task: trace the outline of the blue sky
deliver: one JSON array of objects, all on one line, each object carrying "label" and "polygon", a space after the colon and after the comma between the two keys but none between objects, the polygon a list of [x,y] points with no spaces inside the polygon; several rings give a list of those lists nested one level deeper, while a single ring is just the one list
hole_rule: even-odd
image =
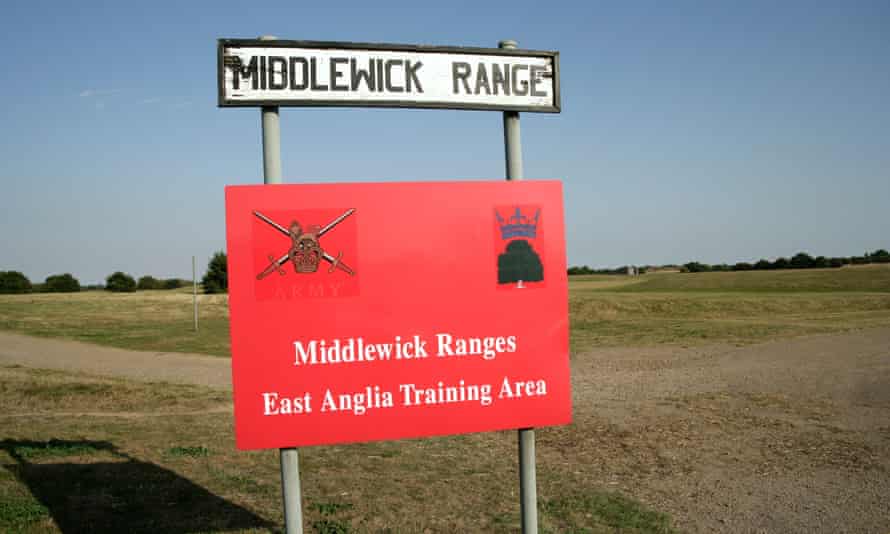
[{"label": "blue sky", "polygon": [[[3,127],[0,131],[0,270],[20,270],[37,282],[54,273],[71,272],[84,283],[96,283],[115,270],[161,277],[190,276],[192,254],[203,268],[212,252],[224,248],[224,185],[262,183],[259,109],[218,109],[216,89],[216,39],[273,34],[278,38],[495,47],[500,39],[515,38],[523,48],[557,50],[561,55],[562,114],[521,115],[525,177],[565,180],[568,263],[610,266],[691,261],[730,262],[790,255],[801,250],[823,255],[852,255],[890,246],[890,13],[888,2],[293,2],[73,2],[5,1],[0,34],[5,59],[0,93]],[[287,108],[281,112],[283,174],[286,182],[495,179],[504,177],[501,118],[498,112]]]}]

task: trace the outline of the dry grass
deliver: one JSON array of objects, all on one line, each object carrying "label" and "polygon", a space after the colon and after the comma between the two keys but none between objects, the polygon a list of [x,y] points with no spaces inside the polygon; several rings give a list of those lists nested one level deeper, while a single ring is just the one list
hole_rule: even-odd
[{"label": "dry grass", "polygon": [[718,342],[740,344],[793,336],[851,331],[855,329],[890,325],[890,293],[842,293],[806,292],[785,294],[693,292],[628,293],[597,291],[573,291],[570,295],[571,340],[574,353],[598,346],[637,346],[667,344],[689,345]]},{"label": "dry grass", "polygon": [[655,273],[638,278],[640,283],[625,286],[620,290],[631,292],[698,292],[702,291],[764,293],[864,292],[883,293],[890,293],[890,264],[875,264],[834,269],[822,269],[724,272],[692,273]]},{"label": "dry grass", "polygon": [[[279,530],[282,520],[277,451],[238,452],[234,447],[232,412],[213,409],[227,404],[228,394],[196,387],[139,383],[18,368],[0,368],[0,403],[9,408],[0,417],[3,433],[0,447],[0,517],[0,531],[46,532],[69,531],[170,532],[213,531],[266,532]],[[514,432],[496,432],[431,439],[306,448],[300,451],[305,522],[308,532],[516,532],[519,518]],[[666,517],[620,495],[583,482],[561,460],[543,458],[537,468],[543,532],[670,532]],[[538,430],[546,443],[551,429]],[[53,395],[45,386],[61,391]],[[113,392],[97,386],[111,385]]]},{"label": "dry grass", "polygon": [[[661,273],[636,277],[600,275],[570,276],[570,314],[573,353],[598,346],[719,343],[747,343],[806,334],[838,332],[890,324],[890,267],[881,265],[838,269],[681,274]],[[66,338],[124,348],[169,352],[191,352],[229,356],[227,297],[223,295],[199,295],[200,327],[197,333],[193,331],[191,294],[184,290],[115,294],[104,292],[87,292],[72,294],[0,295],[0,328],[33,335]]]},{"label": "dry grass", "polygon": [[[18,368],[0,368],[0,440],[0,531],[179,531],[277,531],[282,523],[277,451],[239,452],[234,447],[230,394],[196,387],[144,383]],[[669,532],[667,517],[604,487],[647,499],[661,509],[663,495],[651,489],[659,480],[698,472],[695,453],[746,463],[763,476],[800,468],[838,468],[851,471],[881,469],[884,461],[872,443],[832,422],[832,404],[802,403],[774,393],[683,393],[642,404],[619,404],[624,413],[620,426],[601,412],[607,406],[594,404],[595,378],[582,358],[574,363],[576,421],[572,426],[538,429],[538,485],[542,532]],[[596,346],[748,342],[810,333],[833,332],[890,324],[890,292],[883,289],[883,270],[855,269],[820,272],[792,272],[752,278],[672,274],[637,277],[580,277],[571,279],[570,310],[574,353]],[[310,532],[515,532],[518,520],[515,432],[497,432],[430,439],[309,448],[300,450],[306,528]],[[226,296],[201,296],[202,331],[191,333],[191,297],[188,293],[159,291],[122,295],[90,292],[72,295],[0,296],[0,327],[33,334],[67,337],[129,348],[228,354]],[[828,276],[841,276],[843,291],[826,289]],[[715,445],[715,436],[737,436]],[[733,448],[743,437],[747,449]]]},{"label": "dry grass", "polygon": [[65,338],[123,348],[169,352],[190,352],[229,356],[227,295],[199,295],[199,331],[194,333],[192,295],[181,290],[129,292],[115,293],[96,291],[67,294],[0,295],[0,329],[16,331],[36,336]]},{"label": "dry grass", "polygon": [[146,415],[159,416],[174,413],[231,410],[231,395],[226,391],[205,390],[186,385],[168,384],[154,384],[65,372],[14,367],[0,367],[0,398],[4,399],[4,406],[15,407],[4,412],[4,417],[12,417],[14,412],[18,418],[33,413],[50,413],[59,416],[86,414],[116,415],[134,417]]}]

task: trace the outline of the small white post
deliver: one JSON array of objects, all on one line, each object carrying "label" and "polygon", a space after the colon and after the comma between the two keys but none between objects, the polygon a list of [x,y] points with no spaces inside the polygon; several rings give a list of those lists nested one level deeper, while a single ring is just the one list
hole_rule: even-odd
[{"label": "small white post", "polygon": [[192,260],[193,282],[193,300],[194,322],[194,331],[197,332],[198,330],[198,316],[197,293],[196,268],[196,258],[193,254]]}]

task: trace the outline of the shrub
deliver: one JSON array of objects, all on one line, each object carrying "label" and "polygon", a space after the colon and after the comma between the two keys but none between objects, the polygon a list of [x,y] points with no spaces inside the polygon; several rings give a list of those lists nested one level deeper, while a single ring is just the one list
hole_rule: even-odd
[{"label": "shrub", "polygon": [[162,289],[175,289],[183,287],[183,281],[179,279],[172,278],[170,279],[166,279],[161,282]]},{"label": "shrub", "polygon": [[228,284],[227,281],[227,257],[225,253],[220,251],[214,254],[208,264],[208,269],[202,279],[202,283],[205,293],[211,294],[214,293],[223,293],[227,291]]},{"label": "shrub", "polygon": [[114,292],[136,292],[136,282],[133,277],[125,273],[119,271],[109,275],[106,279],[105,289]]},{"label": "shrub", "polygon": [[149,275],[145,275],[139,279],[137,285],[137,289],[142,290],[149,290],[160,289],[161,285],[159,280]]},{"label": "shrub", "polygon": [[791,264],[787,258],[781,257],[775,260],[772,264],[772,269],[787,269],[791,267]]},{"label": "shrub", "polygon": [[884,249],[878,249],[870,255],[871,260],[876,263],[890,263],[890,252]]},{"label": "shrub", "polygon": [[46,279],[41,291],[50,292],[79,292],[81,289],[80,282],[69,273],[65,273],[58,275],[52,275],[46,278]]},{"label": "shrub", "polygon": [[17,271],[0,271],[0,293],[12,294],[15,293],[26,293],[31,292],[32,288],[30,280],[23,274]]},{"label": "shrub", "polygon": [[804,252],[799,252],[791,258],[790,263],[790,267],[797,269],[803,269],[810,268],[814,267],[814,259],[808,254]]},{"label": "shrub", "polygon": [[772,268],[772,265],[768,260],[764,259],[760,259],[759,261],[755,263],[753,267],[755,271],[756,270],[767,270]]},{"label": "shrub", "polygon": [[685,272],[695,273],[700,272],[707,272],[711,270],[711,266],[697,262],[690,262],[682,266],[685,268]]}]

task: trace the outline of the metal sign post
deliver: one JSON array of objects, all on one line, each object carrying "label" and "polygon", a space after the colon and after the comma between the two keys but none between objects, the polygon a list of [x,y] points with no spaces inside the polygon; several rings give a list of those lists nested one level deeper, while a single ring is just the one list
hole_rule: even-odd
[{"label": "metal sign post", "polygon": [[[520,482],[521,526],[522,534],[537,534],[538,529],[537,512],[535,450],[535,436],[532,428],[518,430],[518,443]],[[519,111],[504,111],[503,115],[506,173],[506,181],[523,180],[523,170],[519,115]],[[512,40],[499,41],[499,49],[517,49],[517,42]]]},{"label": "metal sign post", "polygon": [[[285,523],[285,533],[290,534],[303,534],[301,492],[299,470],[299,457],[297,448],[280,448],[280,464]],[[278,106],[261,106],[261,113],[264,184],[282,184],[280,147],[280,119]],[[259,40],[268,41],[274,41],[277,37],[271,36],[261,36]]]}]

